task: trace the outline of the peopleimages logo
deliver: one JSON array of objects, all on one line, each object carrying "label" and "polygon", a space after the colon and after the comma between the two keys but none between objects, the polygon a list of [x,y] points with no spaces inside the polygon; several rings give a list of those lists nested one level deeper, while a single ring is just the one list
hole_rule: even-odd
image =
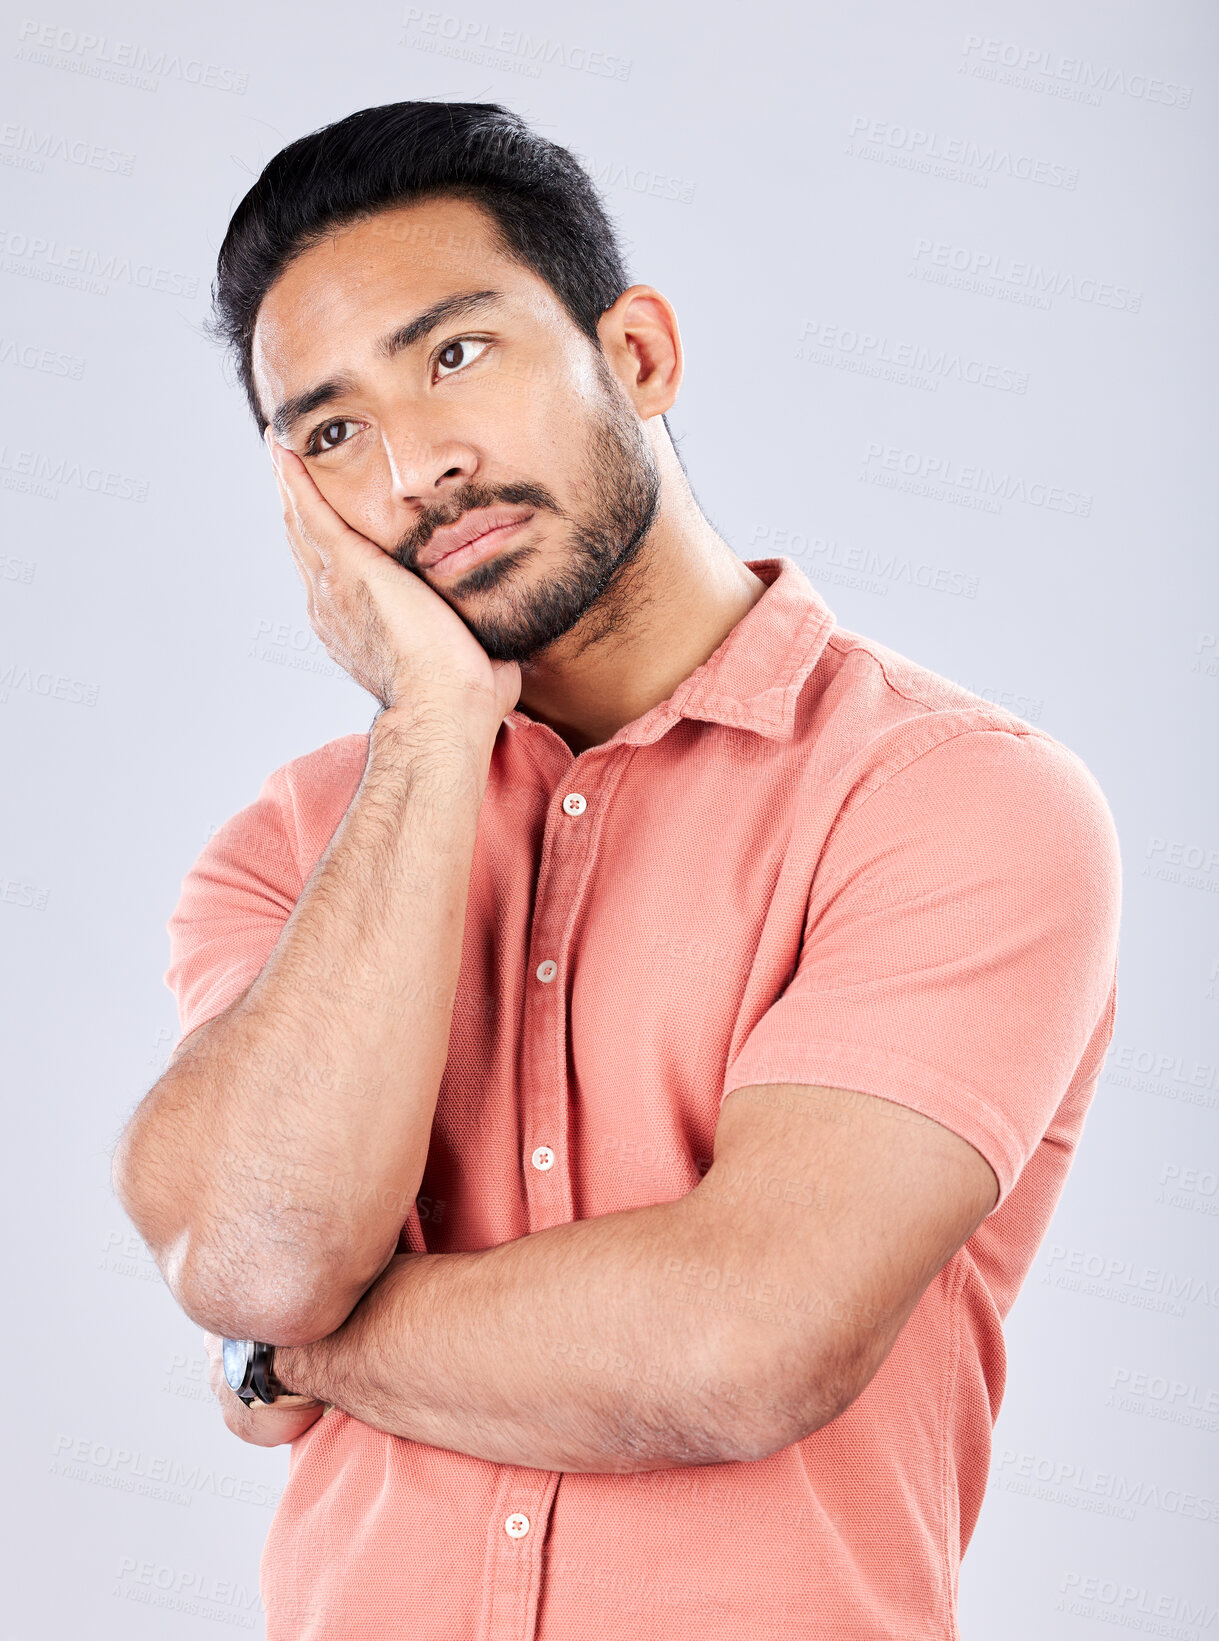
[{"label": "peopleimages logo", "polygon": [[195,1496],[208,1493],[220,1498],[266,1508],[275,1508],[281,1493],[267,1483],[218,1472],[167,1455],[152,1456],[112,1443],[58,1432],[52,1447],[51,1474],[189,1506]]},{"label": "peopleimages logo", "polygon": [[1190,1059],[1178,1054],[1133,1046],[1112,1044],[1108,1052],[1104,1080],[1106,1084],[1212,1110],[1219,1109],[1219,1066]]},{"label": "peopleimages logo", "polygon": [[481,20],[411,5],[405,13],[401,43],[446,56],[537,78],[545,66],[557,65],[569,70],[621,81],[629,80],[633,62],[601,49],[542,34],[534,34]]},{"label": "peopleimages logo", "polygon": [[59,487],[71,487],[117,499],[143,503],[147,500],[149,481],[67,458],[33,450],[14,450],[0,443],[0,486],[42,494],[48,499],[58,499]]},{"label": "peopleimages logo", "polygon": [[18,122],[11,122],[0,127],[0,162],[15,163],[26,169],[41,172],[47,160],[56,160],[83,167],[126,176],[132,175],[135,159],[133,154],[81,139],[74,139],[58,132],[26,126]]},{"label": "peopleimages logo", "polygon": [[1049,310],[1054,297],[1063,297],[1083,303],[1135,314],[1141,310],[1142,293],[1124,285],[1033,261],[1028,261],[924,237],[916,240],[911,276]]},{"label": "peopleimages logo", "polygon": [[28,19],[19,24],[17,59],[44,66],[78,72],[88,77],[139,85],[141,89],[156,90],[162,77],[240,95],[247,90],[248,74],[228,67],[118,39],[108,35]]},{"label": "peopleimages logo", "polygon": [[1219,1608],[1205,1600],[1157,1590],[1127,1582],[1122,1579],[1088,1575],[1072,1571],[1063,1576],[1057,1610],[1156,1635],[1173,1637],[1180,1641],[1191,1641],[1199,1628],[1211,1629],[1219,1616]]},{"label": "peopleimages logo", "polygon": [[1104,1406],[1123,1413],[1211,1433],[1219,1432],[1219,1389],[1169,1376],[1121,1366],[1114,1371]]},{"label": "peopleimages logo", "polygon": [[854,157],[872,158],[905,156],[913,169],[933,169],[936,162],[974,174],[983,187],[991,176],[1002,176],[1074,192],[1078,181],[1077,168],[999,146],[892,121],[856,114],[849,124],[847,154]]},{"label": "peopleimages logo", "polygon": [[942,346],[933,346],[889,337],[884,332],[810,319],[804,323],[795,357],[805,361],[832,365],[838,368],[936,392],[941,381],[950,381],[1023,395],[1028,389],[1027,373]]},{"label": "peopleimages logo", "polygon": [[1141,875],[1160,881],[1219,895],[1219,848],[1190,842],[1153,837],[1148,844]]},{"label": "peopleimages logo", "polygon": [[905,584],[948,595],[976,598],[979,588],[978,576],[958,570],[917,561],[890,550],[882,552],[767,524],[755,524],[748,545],[754,554],[763,545],[778,555],[809,560],[803,567],[810,578],[884,595],[891,585]]},{"label": "peopleimages logo", "polygon": [[110,1595],[160,1609],[206,1619],[243,1629],[253,1629],[258,1621],[260,1593],[256,1585],[249,1586],[200,1571],[177,1568],[132,1556],[122,1556]]},{"label": "peopleimages logo", "polygon": [[21,691],[74,704],[96,705],[100,686],[96,683],[91,683],[45,670],[35,672],[29,667],[11,661],[0,667],[0,705],[7,704],[11,691]]},{"label": "peopleimages logo", "polygon": [[867,445],[861,480],[938,499],[970,504],[992,513],[1000,513],[1002,501],[1018,501],[1025,504],[1083,518],[1091,514],[1093,495],[1039,482],[1031,482],[1018,475],[1005,472],[997,473],[983,466],[961,463],[946,455],[931,455],[874,442]]},{"label": "peopleimages logo", "polygon": [[1219,1523],[1219,1501],[1207,1496],[1125,1475],[1120,1472],[1097,1470],[1088,1464],[1054,1459],[1044,1455],[1006,1448],[997,1456],[991,1487],[1086,1511],[1134,1519],[1134,1507],[1142,1507],[1212,1523]]},{"label": "peopleimages logo", "polygon": [[1099,106],[1101,94],[1111,91],[1150,103],[1185,109],[1192,103],[1192,88],[1164,78],[1067,55],[1052,49],[1023,46],[1017,43],[973,34],[966,37],[960,70],[978,77],[996,79],[1030,89],[1065,95],[1071,87],[1083,94],[1080,99]]},{"label": "peopleimages logo", "polygon": [[1167,1163],[1162,1168],[1160,1178],[1160,1190],[1155,1199],[1158,1204],[1212,1216],[1219,1216],[1219,1172],[1176,1163]]},{"label": "peopleimages logo", "polygon": [[603,188],[615,187],[657,198],[688,204],[694,200],[695,183],[652,168],[620,160],[600,160],[576,151],[575,157],[598,185]]},{"label": "peopleimages logo", "polygon": [[1113,1300],[1140,1308],[1183,1316],[1185,1303],[1196,1303],[1219,1310],[1219,1282],[1203,1276],[1146,1266],[1127,1258],[1090,1249],[1072,1248],[1054,1244],[1047,1261],[1043,1281],[1057,1287]]},{"label": "peopleimages logo", "polygon": [[172,296],[191,298],[198,294],[199,278],[154,264],[114,254],[107,255],[90,248],[62,243],[55,239],[0,226],[0,270],[49,283],[88,290],[95,294],[106,294],[111,285],[122,283]]},{"label": "peopleimages logo", "polygon": [[85,362],[83,358],[43,346],[18,341],[11,337],[0,336],[0,364],[8,364],[16,367],[79,380],[84,372]]},{"label": "peopleimages logo", "polygon": [[0,580],[14,581],[27,585],[33,582],[37,567],[34,561],[26,560],[7,555],[0,554]]},{"label": "peopleimages logo", "polygon": [[0,900],[4,903],[32,909],[42,910],[46,908],[49,895],[49,889],[26,882],[22,879],[0,879]]}]

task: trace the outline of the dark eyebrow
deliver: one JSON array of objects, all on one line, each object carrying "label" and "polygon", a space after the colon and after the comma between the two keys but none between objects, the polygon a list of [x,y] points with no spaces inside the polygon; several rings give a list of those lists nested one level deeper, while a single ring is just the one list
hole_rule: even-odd
[{"label": "dark eyebrow", "polygon": [[391,358],[427,336],[431,331],[444,322],[464,315],[476,308],[501,300],[501,293],[493,290],[483,290],[477,292],[452,295],[440,300],[395,331],[383,338],[377,345],[377,350],[384,358]]},{"label": "dark eyebrow", "polygon": [[354,384],[350,377],[338,377],[324,382],[286,400],[274,411],[270,419],[270,424],[275,435],[281,440],[288,437],[295,425],[323,405],[354,390]]},{"label": "dark eyebrow", "polygon": [[[435,303],[377,343],[377,350],[384,358],[391,358],[423,339],[440,324],[501,299],[501,293],[493,290],[451,295]],[[272,414],[270,422],[275,435],[281,439],[287,437],[298,422],[331,401],[355,391],[353,378],[342,376],[330,379],[284,401]]]}]

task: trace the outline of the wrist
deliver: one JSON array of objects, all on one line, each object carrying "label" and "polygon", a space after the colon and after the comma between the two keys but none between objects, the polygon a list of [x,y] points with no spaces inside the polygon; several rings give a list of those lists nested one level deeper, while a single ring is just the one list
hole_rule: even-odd
[{"label": "wrist", "polygon": [[275,1381],[283,1394],[318,1400],[308,1383],[307,1346],[275,1346],[272,1359],[272,1369]]},{"label": "wrist", "polygon": [[418,691],[379,712],[373,722],[371,734],[377,739],[396,742],[416,751],[484,749],[489,750],[495,739],[503,716],[491,695],[467,690],[443,690],[434,686],[427,690]]},{"label": "wrist", "polygon": [[320,1363],[313,1347],[306,1344],[278,1344],[271,1361],[281,1393],[274,1404],[281,1407],[284,1396],[299,1396],[301,1402],[314,1401],[319,1406],[329,1406],[330,1401],[318,1375]]},{"label": "wrist", "polygon": [[286,1384],[280,1375],[275,1345],[252,1340],[226,1337],[220,1340],[220,1365],[222,1376],[230,1391],[250,1410],[265,1408],[284,1411],[318,1401],[309,1393]]}]

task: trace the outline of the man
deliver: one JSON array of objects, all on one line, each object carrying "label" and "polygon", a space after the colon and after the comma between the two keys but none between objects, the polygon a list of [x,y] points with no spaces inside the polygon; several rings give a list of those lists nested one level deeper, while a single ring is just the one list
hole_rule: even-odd
[{"label": "man", "polygon": [[[330,652],[381,704],[372,726],[286,764],[204,847],[169,925],[183,1040],[122,1136],[114,1170],[119,1193],[185,1311],[206,1330],[227,1426],[248,1442],[292,1443],[289,1479],[262,1556],[268,1641],[378,1637],[561,1641],[817,1636],[842,1641],[954,1636],[958,1561],[980,1511],[1005,1368],[1001,1328],[1059,1196],[1112,1029],[1118,900],[1117,850],[1106,804],[1080,761],[1047,735],[880,646],[842,630],[792,560],[741,562],[699,511],[664,422],[683,373],[677,319],[658,290],[629,282],[596,193],[574,159],[497,106],[406,103],[365,111],[285,148],[238,206],[220,256],[216,309],[272,460],[312,622]],[[220,1373],[220,1336],[274,1347],[258,1384]],[[766,330],[742,313],[725,328],[736,346]]]}]

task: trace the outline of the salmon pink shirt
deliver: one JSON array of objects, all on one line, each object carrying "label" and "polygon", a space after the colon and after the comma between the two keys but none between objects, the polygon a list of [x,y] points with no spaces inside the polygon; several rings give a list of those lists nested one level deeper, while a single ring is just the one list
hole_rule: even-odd
[{"label": "salmon pink shirt", "polygon": [[[740,1086],[791,1083],[848,1088],[914,1109],[962,1137],[988,1161],[1001,1186],[997,1206],[931,1283],[865,1392],[830,1424],[763,1460],[625,1474],[561,1473],[483,1460],[382,1432],[334,1408],[296,1441],[260,1568],[269,1641],[919,1641],[956,1637],[957,1569],[982,1505],[1005,1368],[1002,1328],[1060,1195],[1112,1031],[1120,884],[1111,814],[1084,764],[1049,735],[878,644],[843,630],[792,559],[749,561],[766,590],[710,657],[662,702],[577,757],[552,729],[513,709],[498,730],[478,822],[459,983],[425,1175],[399,1245],[429,1252],[485,1249],[548,1227],[680,1198],[708,1170],[722,1097]],[[234,1002],[257,976],[361,781],[369,738],[348,734],[284,765],[203,847],[170,921],[172,987],[184,1036]],[[556,1352],[555,1401],[569,1372],[664,1377],[666,1361],[600,1362],[594,1342],[570,1341]],[[689,1303],[717,1305],[718,1271],[686,1268]],[[784,1293],[745,1296],[781,1308]]]}]

